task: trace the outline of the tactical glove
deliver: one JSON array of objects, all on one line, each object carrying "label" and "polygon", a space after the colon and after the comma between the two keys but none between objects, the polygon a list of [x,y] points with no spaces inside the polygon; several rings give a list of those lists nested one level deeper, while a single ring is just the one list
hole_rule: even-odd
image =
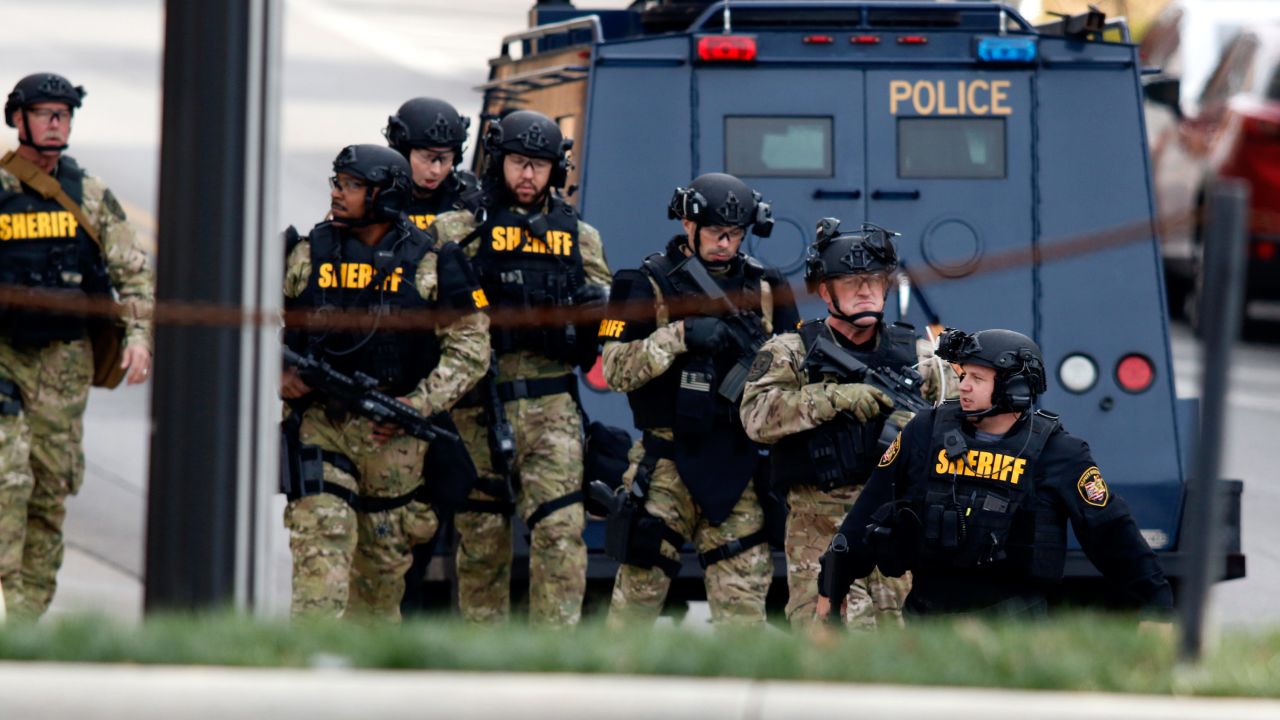
[{"label": "tactical glove", "polygon": [[900,430],[905,428],[909,421],[914,417],[915,413],[908,410],[899,409],[892,412],[888,418],[887,422]]},{"label": "tactical glove", "polygon": [[891,410],[894,405],[893,400],[883,392],[869,385],[861,383],[833,385],[829,393],[833,406],[838,410],[851,412],[859,422],[866,423],[881,414],[882,409]]},{"label": "tactical glove", "polygon": [[730,332],[722,320],[712,317],[697,316],[684,319],[685,341],[687,349],[691,352],[708,355],[714,355],[724,348],[733,340]]}]

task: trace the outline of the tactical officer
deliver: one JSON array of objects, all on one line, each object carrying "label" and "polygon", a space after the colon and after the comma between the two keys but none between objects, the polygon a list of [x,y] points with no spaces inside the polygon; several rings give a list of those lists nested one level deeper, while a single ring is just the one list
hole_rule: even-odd
[{"label": "tactical officer", "polygon": [[[789,490],[786,541],[789,594],[786,612],[794,628],[803,628],[814,622],[820,558],[842,518],[848,513],[884,449],[879,441],[883,434],[893,435],[912,416],[909,408],[897,408],[890,395],[868,383],[868,371],[903,379],[906,394],[922,401],[916,378],[927,374],[929,394],[936,399],[938,365],[929,342],[918,338],[910,325],[883,322],[885,298],[896,284],[898,259],[891,233],[870,223],[853,232],[841,232],[838,218],[823,218],[806,264],[805,282],[827,304],[828,318],[803,323],[798,333],[775,336],[764,345],[753,363],[740,411],[746,433],[757,442],[772,444],[773,486]],[[902,603],[910,586],[910,575],[892,579],[875,572],[852,585],[851,622],[871,629],[880,621],[900,622]]]},{"label": "tactical officer", "polygon": [[457,167],[462,160],[470,119],[462,115],[450,104],[437,98],[419,97],[405,102],[389,120],[384,132],[390,146],[406,157],[413,172],[413,193],[407,208],[408,217],[421,229],[427,230],[438,215],[456,209],[461,194],[478,188],[478,180],[473,174]]},{"label": "tactical officer", "polygon": [[891,577],[911,570],[915,582],[905,606],[913,614],[992,612],[1008,615],[1044,613],[1046,591],[1062,581],[1068,520],[1090,561],[1137,604],[1151,611],[1169,611],[1172,604],[1171,588],[1124,501],[1110,491],[1085,442],[1065,431],[1054,414],[1032,408],[1037,396],[1047,390],[1043,358],[1037,343],[1018,332],[996,329],[969,335],[952,329],[941,336],[937,355],[960,366],[959,401],[948,401],[913,418],[883,456],[824,558],[819,613],[840,602],[844,586],[876,569]]},{"label": "tactical officer", "polygon": [[[582,503],[583,443],[574,367],[590,367],[596,359],[596,334],[579,323],[534,326],[495,326],[492,335],[495,371],[453,414],[476,463],[484,489],[473,494],[472,510],[455,517],[460,539],[457,557],[459,604],[464,618],[473,621],[505,620],[510,613],[511,511],[517,512],[530,530],[530,616],[533,621],[566,626],[579,622],[586,581],[585,515]],[[480,190],[463,197],[464,209],[439,216],[431,231],[442,241],[458,241],[471,256],[482,286],[496,310],[577,308],[603,300],[610,278],[599,232],[582,221],[558,191],[565,184],[572,141],[564,138],[555,122],[536,111],[515,111],[488,125],[484,136],[487,164]]]},{"label": "tactical officer", "polygon": [[82,299],[87,295],[109,303],[113,289],[119,296],[124,324],[122,355],[117,325],[81,316],[41,312],[18,304],[0,305],[0,580],[9,609],[17,616],[37,617],[49,608],[64,550],[62,531],[67,496],[77,492],[83,480],[82,422],[90,384],[114,387],[126,369],[129,384],[143,383],[151,367],[151,309],[154,299],[154,277],[147,254],[139,247],[122,207],[102,180],[85,172],[66,151],[74,114],[86,92],[56,73],[38,73],[22,78],[8,96],[4,109],[6,124],[17,129],[20,146],[0,159],[0,285],[21,292]]},{"label": "tactical officer", "polygon": [[663,252],[648,256],[640,269],[618,272],[611,291],[609,312],[600,329],[604,376],[612,389],[627,393],[636,426],[644,435],[632,449],[626,475],[627,499],[610,517],[608,552],[621,562],[613,592],[609,623],[650,622],[660,613],[671,581],[680,570],[679,549],[689,539],[695,544],[703,567],[713,623],[757,623],[765,621],[765,599],[772,575],[764,512],[752,481],[760,461],[759,449],[744,433],[736,412],[750,359],[769,335],[796,327],[799,317],[787,283],[779,271],[740,251],[749,228],[763,238],[770,234],[773,222],[770,207],[738,177],[714,172],[696,178],[688,187],[676,189],[667,214],[682,223],[683,233],[670,240]]},{"label": "tactical officer", "polygon": [[[369,328],[339,330],[319,324],[286,328],[286,341],[297,352],[324,361],[348,375],[361,371],[377,380],[380,389],[428,416],[447,411],[484,373],[488,355],[488,318],[478,310],[485,304],[462,252],[453,244],[433,246],[430,238],[403,215],[412,188],[409,164],[399,153],[380,145],[346,146],[333,162],[331,202],[332,220],[320,223],[289,254],[284,285],[287,309],[368,311]],[[411,545],[429,540],[437,530],[438,515],[422,496],[425,443],[357,416],[330,398],[314,392],[293,368],[282,376],[282,394],[292,406],[285,433],[298,467],[299,482],[289,488],[285,522],[291,533],[294,614],[342,615],[345,610],[398,619],[404,574],[411,564]],[[379,329],[382,317],[433,310],[449,313],[451,321],[428,331]]]}]

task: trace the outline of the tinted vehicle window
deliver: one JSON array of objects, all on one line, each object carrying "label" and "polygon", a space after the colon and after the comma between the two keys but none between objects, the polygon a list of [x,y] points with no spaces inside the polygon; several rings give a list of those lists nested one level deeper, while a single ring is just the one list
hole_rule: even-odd
[{"label": "tinted vehicle window", "polygon": [[833,175],[832,147],[832,120],[828,117],[725,117],[725,171],[736,176],[777,177],[829,177]]},{"label": "tinted vehicle window", "polygon": [[1005,124],[1003,118],[899,118],[897,127],[898,143],[898,176],[902,178],[945,179],[996,179],[1006,177]]}]

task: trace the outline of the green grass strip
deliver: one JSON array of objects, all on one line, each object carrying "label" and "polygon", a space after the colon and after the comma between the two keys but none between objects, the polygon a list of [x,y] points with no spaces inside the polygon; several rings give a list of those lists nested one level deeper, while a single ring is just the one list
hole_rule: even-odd
[{"label": "green grass strip", "polygon": [[1280,697],[1280,631],[1226,633],[1217,651],[1194,673],[1178,671],[1171,641],[1138,630],[1132,618],[1090,614],[1069,615],[1036,624],[972,619],[913,623],[909,628],[835,634],[833,640],[818,646],[809,638],[771,629],[704,631],[662,628],[615,633],[593,622],[567,632],[516,624],[499,627],[470,626],[451,618],[418,620],[398,626],[376,623],[259,621],[227,614],[154,618],[136,626],[94,617],[64,617],[33,625],[13,623],[0,629],[0,660],[282,667],[336,665],[366,668],[471,671],[606,673],[1062,690],[1193,695]]}]

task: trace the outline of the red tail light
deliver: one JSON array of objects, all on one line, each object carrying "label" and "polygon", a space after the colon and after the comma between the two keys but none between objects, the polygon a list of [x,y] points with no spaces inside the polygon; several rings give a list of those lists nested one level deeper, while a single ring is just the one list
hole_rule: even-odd
[{"label": "red tail light", "polygon": [[879,44],[881,41],[880,37],[876,35],[855,35],[850,37],[850,44]]},{"label": "red tail light", "polygon": [[813,44],[826,45],[834,43],[834,38],[829,35],[808,35],[803,38],[803,44]]},{"label": "red tail light", "polygon": [[1255,240],[1252,244],[1253,255],[1256,260],[1267,262],[1274,260],[1277,254],[1277,243],[1265,240]]},{"label": "red tail light", "polygon": [[1135,353],[1124,356],[1116,366],[1116,379],[1121,388],[1127,392],[1134,393],[1140,393],[1150,388],[1155,378],[1155,369],[1150,359],[1140,354]]},{"label": "red tail light", "polygon": [[731,35],[708,35],[699,38],[697,48],[699,60],[706,62],[753,62],[757,55],[757,45],[755,37],[751,36]]},{"label": "red tail light", "polygon": [[898,44],[911,45],[920,45],[927,44],[928,40],[927,36],[917,35],[908,35],[904,36],[899,36],[897,39]]}]

